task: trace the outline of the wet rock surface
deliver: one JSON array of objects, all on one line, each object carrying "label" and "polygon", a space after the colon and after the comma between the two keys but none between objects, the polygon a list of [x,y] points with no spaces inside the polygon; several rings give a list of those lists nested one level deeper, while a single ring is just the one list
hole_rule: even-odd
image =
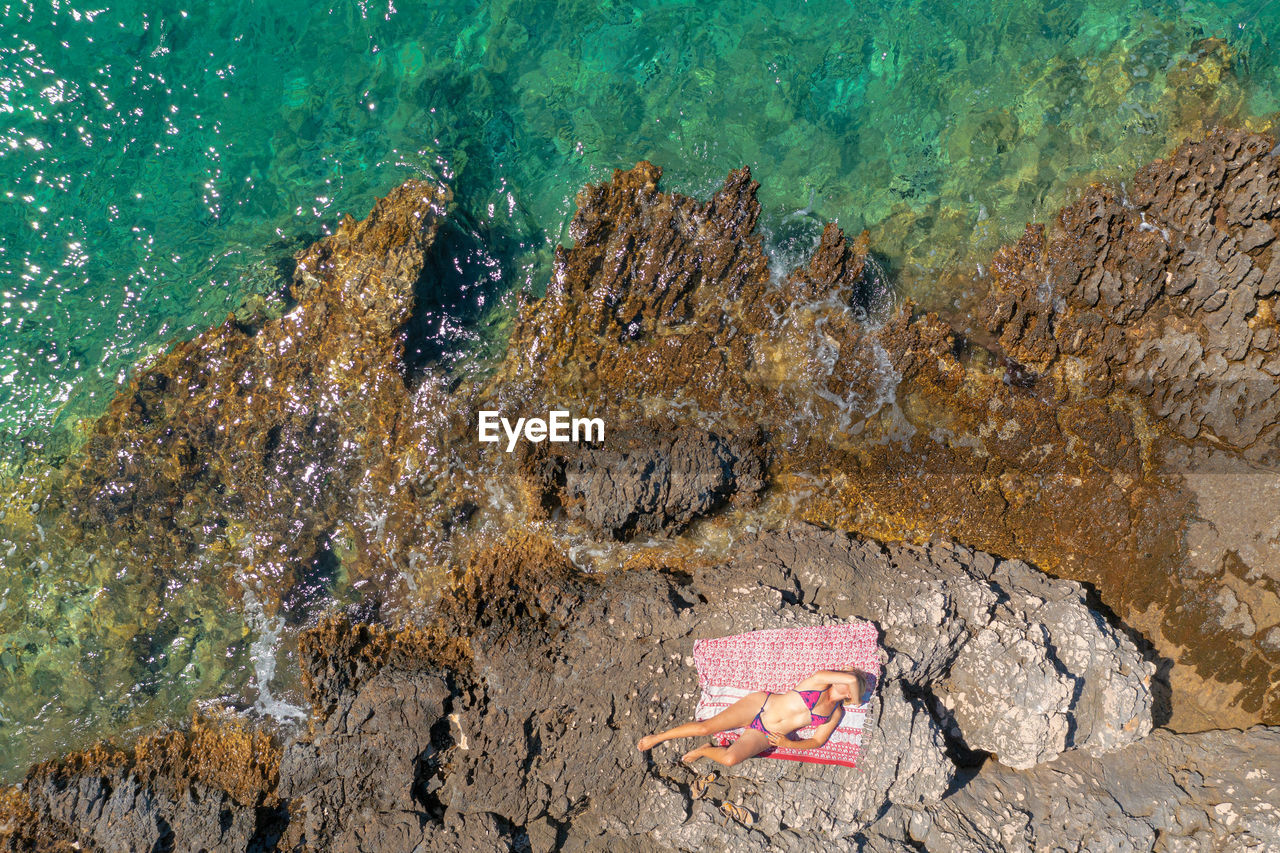
[{"label": "wet rock surface", "polygon": [[1276,436],[1280,423],[1280,355],[1272,299],[1280,289],[1280,263],[1273,220],[1280,215],[1280,161],[1269,138],[1240,132],[1216,132],[1139,171],[1127,192],[1098,188],[1060,214],[1052,229],[1030,228],[1020,244],[1001,250],[994,259],[995,283],[984,307],[984,319],[1009,356],[1044,373],[1058,362],[1103,394],[1116,384],[1148,400],[1153,411],[1187,440],[1204,434],[1268,463],[1280,459]]},{"label": "wet rock surface", "polygon": [[[0,687],[8,698],[30,697],[31,711],[54,728],[109,714],[124,728],[185,711],[193,684],[201,697],[220,694],[244,674],[250,653],[244,622],[262,630],[286,611],[296,625],[314,615],[340,568],[352,579],[378,577],[388,591],[408,568],[410,546],[424,560],[457,513],[458,498],[449,489],[468,468],[458,465],[452,478],[434,468],[430,449],[462,434],[455,408],[439,405],[439,381],[408,388],[402,359],[415,288],[450,197],[446,190],[415,180],[395,189],[361,222],[348,218],[330,235],[299,254],[283,315],[259,317],[250,325],[234,317],[142,365],[70,460],[0,499],[0,547],[14,566],[24,566],[23,582],[6,589],[0,625],[10,666],[0,667]],[[25,719],[24,708],[6,703],[6,712]]]},{"label": "wet rock surface", "polygon": [[[176,348],[143,371],[100,421],[56,500],[71,523],[88,535],[100,530],[125,531],[139,561],[159,561],[173,573],[198,554],[251,547],[253,562],[276,562],[283,574],[300,571],[298,542],[313,543],[329,535],[364,502],[390,499],[390,495],[360,494],[361,478],[394,462],[369,437],[391,438],[397,421],[406,417],[410,402],[400,368],[403,339],[397,332],[410,320],[413,287],[449,200],[447,192],[423,182],[408,182],[380,201],[366,220],[347,219],[332,235],[299,254],[290,297],[298,303],[283,316],[248,331],[234,320]],[[358,546],[371,562],[378,559],[379,547],[355,530]]]},{"label": "wet rock surface", "polygon": [[[885,845],[911,836],[931,849],[1031,849],[1060,787],[1075,806],[1063,829],[1089,828],[1080,838],[1167,830],[1168,821],[1214,812],[1225,786],[1239,784],[1232,806],[1248,819],[1232,822],[1220,809],[1203,827],[1241,840],[1261,832],[1277,780],[1257,771],[1280,746],[1272,730],[1196,736],[1138,735],[1098,757],[1085,741],[1023,775],[981,758],[962,732],[947,733],[931,671],[941,685],[992,623],[1041,623],[1045,608],[1026,604],[1031,568],[955,545],[892,546],[804,526],[755,537],[733,561],[692,574],[658,569],[586,575],[545,538],[525,538],[476,558],[434,620],[421,628],[395,630],[334,619],[306,633],[302,645],[314,715],[310,729],[281,747],[258,745],[271,762],[267,772],[220,778],[197,777],[131,756],[89,756],[36,769],[17,796],[31,819],[8,839],[12,850],[33,836],[77,842],[84,849],[135,849],[139,839],[153,844],[161,832],[218,850],[807,849],[829,843]],[[857,769],[757,759],[723,771],[708,801],[690,798],[691,773],[672,761],[687,744],[666,744],[645,755],[634,748],[640,735],[691,718],[698,694],[691,656],[693,639],[749,629],[823,624],[862,616],[868,606],[882,618],[887,668],[873,700]],[[1080,680],[1108,686],[1134,650],[1126,638],[1098,620],[1077,625],[1081,643],[1098,650]],[[1129,768],[1146,782],[1132,796],[1162,796],[1179,771],[1201,774],[1154,817],[1103,794],[1128,784]],[[723,799],[741,804],[755,815],[754,827],[718,823],[714,805]],[[931,627],[917,616],[932,606],[966,611]],[[1073,583],[1045,580],[1060,602],[1079,592]],[[809,588],[814,565],[826,565],[821,587]],[[1141,693],[1148,675],[1138,665],[1132,687]],[[1232,766],[1234,751],[1252,750],[1253,760]],[[130,820],[110,818],[128,804]],[[1094,709],[1076,706],[1078,720]]]},{"label": "wet rock surface", "polygon": [[149,735],[127,750],[99,747],[64,761],[35,766],[28,775],[20,793],[9,797],[0,834],[9,850],[97,850],[115,852],[146,850],[273,850],[288,819],[273,791],[277,782],[280,754],[269,727],[258,728],[231,717],[198,720],[187,730]]}]

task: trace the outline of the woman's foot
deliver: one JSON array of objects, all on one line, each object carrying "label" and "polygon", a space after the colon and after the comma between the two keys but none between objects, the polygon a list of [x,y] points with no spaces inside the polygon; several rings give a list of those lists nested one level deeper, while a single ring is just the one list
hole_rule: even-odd
[{"label": "woman's foot", "polygon": [[657,745],[661,742],[657,735],[649,735],[640,739],[637,744],[638,751],[646,751]]},{"label": "woman's foot", "polygon": [[690,751],[686,753],[682,756],[681,761],[687,764],[690,764],[705,755],[705,750],[709,747],[703,746]]}]

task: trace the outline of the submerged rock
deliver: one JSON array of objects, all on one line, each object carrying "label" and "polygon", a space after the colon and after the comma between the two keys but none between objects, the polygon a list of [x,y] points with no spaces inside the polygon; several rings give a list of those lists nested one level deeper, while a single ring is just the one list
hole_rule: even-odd
[{"label": "submerged rock", "polygon": [[[150,563],[158,574],[180,573],[195,556],[230,550],[241,563],[275,564],[278,573],[263,572],[262,583],[284,581],[344,519],[357,515],[367,502],[387,502],[392,494],[362,494],[361,483],[393,463],[386,451],[396,419],[407,416],[410,404],[401,359],[404,342],[398,332],[410,318],[413,290],[449,199],[447,192],[423,182],[407,182],[379,202],[366,220],[345,219],[335,233],[299,254],[291,295],[297,306],[255,330],[245,330],[234,320],[178,346],[141,372],[101,418],[55,499],[67,515],[54,523],[75,523],[83,536],[121,535],[139,563]],[[377,561],[380,547],[356,527],[359,551],[370,561]]]},{"label": "submerged rock", "polygon": [[[0,642],[34,652],[0,669],[5,714],[20,720],[38,717],[51,729],[80,728],[86,719],[126,726],[184,712],[190,700],[241,689],[252,664],[246,622],[259,634],[312,619],[336,582],[375,578],[389,598],[414,564],[430,561],[471,493],[458,484],[477,469],[451,458],[470,449],[462,409],[440,404],[445,394],[438,380],[410,388],[402,356],[416,288],[450,196],[437,186],[413,180],[392,191],[362,222],[347,218],[333,233],[299,254],[285,314],[247,326],[234,317],[144,364],[114,399],[78,453],[18,494],[0,497],[0,552],[27,569],[0,602]],[[38,756],[45,734],[32,727],[21,736]],[[5,763],[25,754],[6,744]],[[452,445],[448,459],[433,450]]]}]

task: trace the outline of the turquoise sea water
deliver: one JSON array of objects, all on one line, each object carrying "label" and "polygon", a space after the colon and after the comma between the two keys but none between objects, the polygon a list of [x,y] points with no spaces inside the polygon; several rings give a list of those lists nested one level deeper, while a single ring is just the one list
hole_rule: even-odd
[{"label": "turquoise sea water", "polygon": [[[431,355],[453,363],[492,337],[488,323],[517,289],[542,287],[581,185],[647,158],[665,167],[667,187],[706,197],[731,169],[747,163],[761,182],[767,237],[787,261],[801,257],[823,219],[866,229],[903,292],[944,309],[972,296],[977,265],[1031,219],[1045,219],[1090,179],[1116,180],[1218,118],[1266,129],[1280,104],[1280,0],[1226,2],[869,0],[771,3],[496,0],[491,2],[203,3],[16,1],[0,8],[0,451],[65,447],[77,421],[99,412],[134,363],[171,341],[219,322],[250,296],[279,290],[284,260],[346,213],[364,216],[377,196],[405,178],[429,174],[455,188],[458,220],[447,241],[456,275]],[[29,626],[5,617],[0,606],[0,666],[15,670],[0,695],[0,774],[109,727],[5,661]],[[103,707],[132,708],[134,684],[96,685]],[[207,683],[166,697],[156,714],[180,714],[183,700],[211,691]],[[28,562],[0,568],[0,584],[19,591]],[[234,694],[249,678],[229,664],[224,687]],[[253,613],[240,615],[251,638],[268,633]]]},{"label": "turquoise sea water", "polygon": [[[473,236],[472,279],[500,276],[498,291],[545,281],[548,247],[561,239],[579,185],[646,157],[665,167],[670,187],[707,194],[730,168],[751,164],[773,217],[802,207],[852,228],[881,225],[880,250],[907,270],[944,268],[971,246],[984,251],[1059,205],[1071,183],[1124,172],[1170,146],[1184,126],[1194,81],[1170,80],[1170,70],[1207,51],[1197,40],[1221,37],[1234,55],[1229,72],[1207,83],[1226,95],[1210,109],[1266,116],[1277,109],[1280,3],[1252,2],[920,2],[599,2],[246,2],[190,5],[113,0],[97,4],[19,1],[5,5],[0,22],[0,425],[10,439],[94,413],[134,362],[155,347],[218,322],[249,294],[278,288],[277,263],[345,212],[363,215],[377,195],[404,178],[426,173],[452,182]],[[469,320],[480,289],[454,306]],[[469,335],[453,325],[448,350]]]}]

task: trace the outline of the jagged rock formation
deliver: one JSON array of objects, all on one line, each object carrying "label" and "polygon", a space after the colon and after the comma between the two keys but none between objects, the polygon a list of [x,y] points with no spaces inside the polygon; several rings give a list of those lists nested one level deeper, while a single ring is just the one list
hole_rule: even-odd
[{"label": "jagged rock formation", "polygon": [[550,513],[561,508],[569,518],[580,520],[605,539],[629,539],[638,534],[675,534],[684,531],[692,521],[729,504],[748,505],[764,487],[766,468],[762,436],[758,429],[741,438],[725,437],[691,427],[662,429],[648,424],[613,430],[601,446],[568,445],[564,450],[548,445],[525,445],[521,468],[523,479],[533,494],[530,505]]},{"label": "jagged rock formation", "polygon": [[[886,539],[925,541],[938,534],[1096,585],[1104,605],[1150,636],[1166,659],[1174,725],[1190,728],[1277,719],[1279,697],[1267,692],[1280,670],[1280,598],[1267,529],[1266,470],[1251,469],[1250,489],[1229,489],[1214,472],[1266,458],[1266,348],[1276,333],[1267,241],[1274,157],[1262,137],[1220,133],[1147,170],[1132,201],[1094,189],[1065,215],[1043,253],[1029,240],[1002,253],[988,318],[1016,361],[1002,363],[957,341],[945,322],[904,306],[871,323],[861,296],[866,243],[827,227],[810,263],[778,281],[754,231],[759,209],[750,175],[741,169],[706,203],[658,190],[659,169],[647,163],[584,190],[546,298],[523,307],[507,358],[490,381],[449,386],[426,371],[407,388],[402,337],[443,198],[418,184],[396,192],[365,224],[349,223],[301,257],[294,287],[298,308],[249,332],[231,323],[177,348],[141,372],[48,490],[13,500],[0,524],[0,544],[39,561],[90,560],[89,583],[114,583],[122,565],[147,566],[121,592],[132,610],[161,609],[172,616],[160,634],[178,636],[201,588],[253,595],[267,614],[336,576],[379,579],[377,603],[393,614],[424,605],[443,565],[474,548],[467,535],[559,507],[568,521],[609,537],[680,530],[693,519],[748,499],[765,477],[809,520]],[[1212,350],[1249,367],[1253,449],[1231,449],[1226,426],[1190,434],[1159,400],[1191,400],[1181,366],[1143,356],[1143,383],[1124,379],[1139,350],[1186,314],[1210,347],[1209,314],[1250,339],[1246,351]],[[603,417],[621,441],[575,457],[550,454],[533,468],[474,438],[474,412],[483,406],[519,416],[562,408]],[[659,417],[686,443],[689,467],[642,473],[651,460],[622,439]],[[1166,273],[1234,294],[1236,272],[1253,299],[1184,309],[1156,285]],[[1222,234],[1220,268],[1200,258],[1215,237],[1194,222],[1208,215]],[[1150,284],[1112,288],[1090,308],[1087,279]],[[158,606],[160,579],[199,577]],[[130,666],[131,657],[88,677],[99,681]],[[1160,227],[1186,234],[1169,249]],[[498,492],[517,482],[524,499]],[[103,608],[80,590],[85,608]]]},{"label": "jagged rock formation", "polygon": [[1268,463],[1280,460],[1280,345],[1272,299],[1280,289],[1280,250],[1273,222],[1280,213],[1280,155],[1267,137],[1219,131],[1204,141],[1185,144],[1168,159],[1151,164],[1137,174],[1127,194],[1099,187],[1063,212],[1047,236],[1043,227],[1030,227],[1022,241],[999,252],[993,262],[995,281],[983,308],[985,322],[1011,357],[1043,373],[1056,365],[1101,396],[1117,385],[1149,402],[1152,410],[1185,439],[1204,435]]},{"label": "jagged rock formation", "polygon": [[[278,797],[294,804],[295,833],[306,839],[327,839],[324,850],[413,850],[420,838],[422,820],[414,789],[419,783],[420,765],[429,766],[433,756],[433,729],[444,720],[444,707],[451,693],[446,682],[437,675],[392,670],[378,673],[357,691],[340,694],[337,705],[324,719],[324,725],[311,737],[290,743],[281,760]],[[376,773],[362,772],[362,768],[378,768]]]},{"label": "jagged rock formation", "polygon": [[279,750],[268,728],[249,726],[233,716],[208,719],[197,718],[187,731],[162,732],[146,736],[128,750],[101,746],[63,761],[38,765],[31,770],[21,791],[12,791],[0,813],[3,818],[0,834],[8,849],[38,851],[102,850],[111,853],[142,850],[264,850],[273,847],[287,818],[273,792],[278,780]]},{"label": "jagged rock formation", "polygon": [[[663,571],[623,571],[604,576],[584,575],[571,568],[565,556],[552,553],[514,567],[509,556],[474,570],[465,603],[452,612],[453,632],[470,639],[474,677],[484,686],[485,701],[459,711],[460,726],[471,746],[438,793],[450,812],[490,811],[549,838],[607,839],[646,836],[661,846],[694,849],[723,842],[709,814],[690,808],[682,771],[667,767],[672,746],[653,756],[636,753],[634,743],[641,735],[692,717],[698,694],[691,662],[692,638],[758,628],[818,624],[836,617],[783,601],[780,591],[732,569],[709,569],[690,577]],[[896,685],[884,689],[872,714],[877,725],[865,744],[863,774],[841,775],[837,768],[794,768],[779,762],[757,762],[736,781],[740,791],[755,789],[749,807],[762,813],[753,845],[767,850],[770,834],[801,823],[813,829],[796,837],[812,839],[830,823],[855,823],[887,802],[937,802],[956,773],[926,701]],[[851,582],[855,566],[844,564],[845,577]]]},{"label": "jagged rock formation", "polygon": [[1265,496],[1280,486],[1280,332],[1275,303],[1280,286],[1280,243],[1275,240],[1280,207],[1280,151],[1270,138],[1220,130],[1139,171],[1127,194],[1097,187],[1062,213],[1050,229],[1032,227],[1018,244],[1001,250],[993,262],[995,280],[983,308],[983,319],[1009,356],[1086,394],[1101,396],[1119,390],[1142,403],[1164,430],[1196,447],[1169,446],[1161,453],[1166,472],[1181,478],[1193,499],[1182,570],[1135,582],[1124,568],[1103,564],[1074,566],[1071,574],[1099,585],[1110,603],[1164,646],[1189,648],[1204,670],[1233,661],[1248,661],[1253,668],[1239,702],[1244,709],[1275,707],[1274,682],[1280,656],[1266,638],[1269,624],[1280,618],[1280,564],[1267,545],[1275,524]]},{"label": "jagged rock formation", "polygon": [[[400,365],[404,339],[398,333],[411,317],[413,289],[449,200],[449,193],[424,182],[407,182],[378,203],[365,221],[347,218],[333,234],[299,254],[291,295],[297,307],[255,329],[245,330],[233,319],[172,351],[144,370],[101,418],[57,499],[67,515],[61,524],[89,535],[102,530],[125,531],[138,563],[161,561],[171,572],[209,549],[234,551],[241,562],[277,563],[285,574],[346,520],[388,508],[391,489],[373,487],[394,482],[396,461],[390,454],[397,420],[409,420],[410,399]],[[352,524],[353,547],[370,562],[383,553],[371,532]]]},{"label": "jagged rock formation", "polygon": [[[36,768],[16,796],[27,821],[8,837],[11,849],[34,837],[79,843],[82,849],[116,850],[165,838],[221,850],[476,850],[597,848],[799,850],[909,832],[938,849],[986,849],[1012,826],[1032,843],[1042,820],[1036,810],[1079,769],[1104,768],[1065,828],[1094,824],[1099,837],[1124,830],[1136,809],[1116,810],[1097,799],[1108,786],[1125,787],[1124,767],[1152,764],[1152,789],[1173,771],[1157,769],[1164,756],[1209,761],[1210,742],[1163,734],[1142,741],[1143,725],[1125,727],[1129,744],[1092,759],[1083,739],[1027,777],[988,761],[973,779],[952,757],[967,752],[966,732],[945,733],[929,685],[935,672],[943,686],[971,643],[996,624],[1037,625],[1051,634],[1056,608],[1029,603],[1037,590],[1064,612],[1080,605],[1074,583],[1037,578],[1034,569],[955,545],[889,546],[801,526],[758,536],[728,563],[691,574],[659,569],[584,575],[548,540],[527,536],[477,558],[427,627],[395,631],[333,619],[304,635],[302,650],[315,715],[310,730],[281,747],[257,743],[258,764],[223,748],[216,729],[178,738],[159,763],[147,748],[105,756],[97,753]],[[753,829],[718,823],[710,803],[689,799],[688,772],[670,763],[679,743],[643,755],[634,749],[638,736],[691,716],[698,696],[690,655],[693,638],[755,628],[820,624],[857,616],[864,607],[883,608],[888,676],[876,692],[857,770],[758,759],[735,767],[712,789],[712,799],[740,802],[758,817]],[[1246,773],[1280,755],[1280,737],[1259,732],[1214,736],[1217,748],[1254,748],[1254,760],[1231,771],[1226,757],[1212,766],[1222,781],[1183,785],[1178,816],[1214,812],[1222,830],[1233,828],[1215,799],[1224,785],[1240,783],[1235,808],[1251,816],[1236,829],[1256,832],[1276,780]],[[1077,681],[1144,692],[1148,670],[1121,673],[1134,647],[1101,619],[1076,622],[1078,644],[1097,651]],[[1081,702],[1066,710],[1080,731],[1098,731],[1095,708]],[[929,624],[918,618],[930,608],[956,616]],[[122,797],[132,809],[127,820],[114,818]],[[1164,812],[1144,825],[1161,829]],[[1037,708],[1013,709],[1034,720]],[[957,798],[990,791],[974,803]],[[1017,790],[1025,799],[996,800]]]},{"label": "jagged rock formation", "polygon": [[1071,746],[1102,753],[1131,743],[1151,732],[1151,698],[1149,687],[1156,666],[1144,660],[1128,638],[1106,630],[1101,616],[1087,607],[1084,590],[1076,583],[1051,579],[1018,561],[1004,561],[994,568],[989,580],[1003,594],[990,622],[967,643],[952,666],[941,699],[954,714],[967,744],[996,753],[1003,764],[1022,769],[1052,758]]},{"label": "jagged rock formation", "polygon": [[926,850],[1006,851],[1011,850],[1270,850],[1280,847],[1280,815],[1275,804],[1280,794],[1277,758],[1280,754],[1280,729],[1259,727],[1245,732],[1221,731],[1179,736],[1163,731],[1121,751],[1101,757],[1075,752],[1022,774],[989,767],[935,809],[909,818],[905,834]]},{"label": "jagged rock formation", "polygon": [[[50,725],[102,714],[76,704],[96,702],[149,719],[186,708],[189,677],[202,674],[204,697],[223,691],[227,657],[246,654],[243,613],[257,607],[269,619],[285,605],[296,622],[305,621],[334,575],[337,553],[348,576],[395,578],[408,571],[411,550],[422,563],[457,517],[461,500],[449,488],[469,469],[430,458],[432,448],[451,442],[464,452],[456,407],[441,405],[439,382],[407,388],[402,361],[405,325],[412,317],[414,289],[449,199],[447,191],[418,181],[394,189],[361,223],[350,219],[298,256],[288,312],[247,326],[233,317],[145,365],[111,403],[76,456],[0,503],[0,548],[37,588],[25,596],[20,584],[5,593],[0,626],[6,649],[39,648],[0,670],[0,689],[15,700],[26,699]],[[27,708],[6,704],[6,713],[25,719]],[[44,638],[74,637],[71,646]]]}]

